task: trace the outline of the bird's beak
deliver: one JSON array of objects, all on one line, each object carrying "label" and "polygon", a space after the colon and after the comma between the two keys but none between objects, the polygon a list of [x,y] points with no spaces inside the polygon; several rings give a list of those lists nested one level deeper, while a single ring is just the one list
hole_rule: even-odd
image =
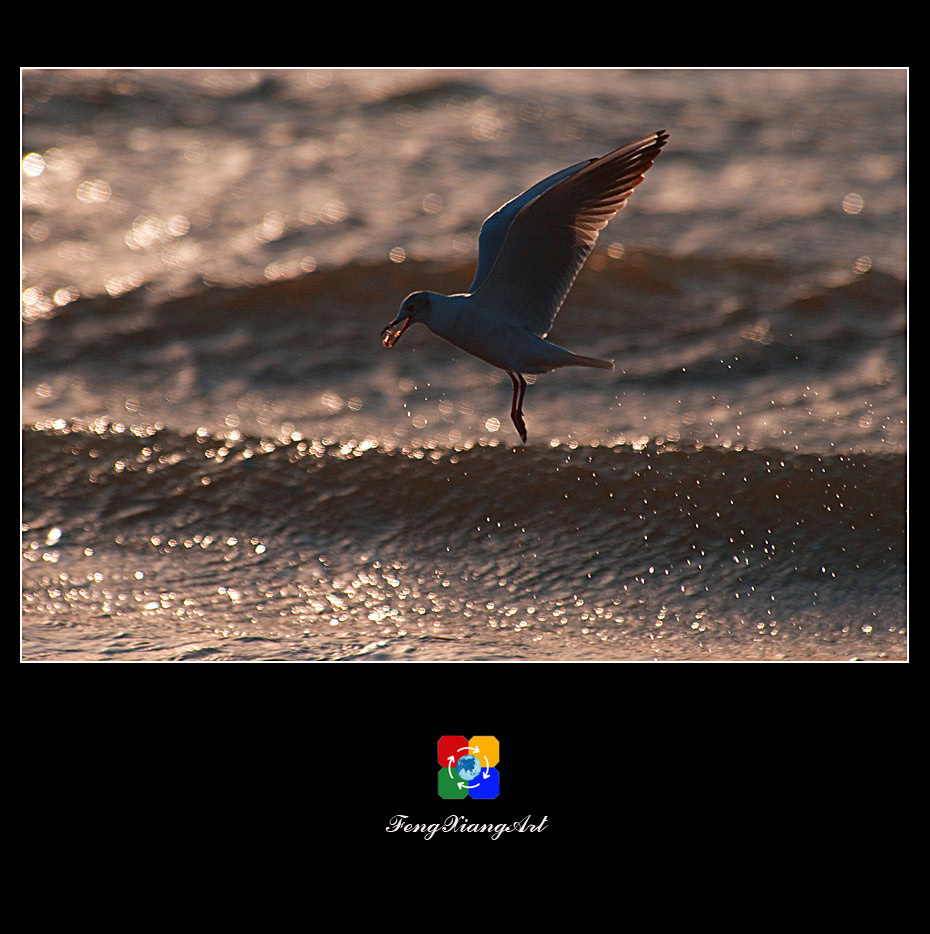
[{"label": "bird's beak", "polygon": [[[388,348],[393,347],[410,324],[410,316],[403,318],[399,317],[386,326],[381,332],[383,345]],[[399,328],[396,326],[400,324]]]}]

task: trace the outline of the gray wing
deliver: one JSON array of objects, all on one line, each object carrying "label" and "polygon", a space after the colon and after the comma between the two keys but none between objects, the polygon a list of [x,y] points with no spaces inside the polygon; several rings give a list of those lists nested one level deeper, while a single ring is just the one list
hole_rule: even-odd
[{"label": "gray wing", "polygon": [[534,185],[502,206],[483,222],[479,236],[479,252],[476,273],[468,292],[473,293],[479,288],[496,262],[510,226],[516,216],[525,205],[565,178],[591,163],[595,159],[588,159],[561,170]]},{"label": "gray wing", "polygon": [[535,185],[491,216],[483,225],[479,245],[479,266],[471,292],[478,292],[488,305],[505,309],[534,333],[545,337],[577,275],[594,246],[599,233],[623,206],[669,137],[664,130],[628,144],[601,157],[572,166]]}]

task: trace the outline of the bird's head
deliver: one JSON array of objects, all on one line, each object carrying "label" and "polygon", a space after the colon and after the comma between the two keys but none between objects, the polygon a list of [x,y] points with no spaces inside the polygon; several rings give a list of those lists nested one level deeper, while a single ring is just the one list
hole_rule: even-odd
[{"label": "bird's head", "polygon": [[426,322],[431,309],[430,293],[424,291],[409,294],[401,304],[397,317],[382,330],[382,344],[387,347],[393,347],[410,324],[418,322]]}]

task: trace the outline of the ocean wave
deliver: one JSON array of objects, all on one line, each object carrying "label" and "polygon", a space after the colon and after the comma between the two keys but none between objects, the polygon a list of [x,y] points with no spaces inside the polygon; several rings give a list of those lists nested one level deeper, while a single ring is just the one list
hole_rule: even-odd
[{"label": "ocean wave", "polygon": [[[631,369],[656,361],[658,377],[700,368],[740,349],[756,371],[858,350],[885,340],[903,344],[906,333],[906,284],[894,276],[877,270],[836,283],[816,282],[770,263],[754,262],[749,273],[744,261],[642,254],[632,263],[618,264],[599,253],[593,272],[580,278],[553,329],[572,341],[613,350],[622,368]],[[35,378],[59,366],[147,355],[149,365],[170,368],[187,346],[192,357],[242,361],[256,371],[268,358],[268,369],[287,381],[331,360],[349,371],[384,361],[377,335],[405,294],[420,289],[452,292],[471,275],[471,266],[407,262],[350,265],[295,279],[245,288],[200,290],[179,298],[151,302],[143,289],[120,296],[77,300],[26,324],[24,337],[26,375]]]},{"label": "ocean wave", "polygon": [[[660,445],[506,447],[498,444],[386,449],[366,444],[182,435],[167,429],[102,425],[25,430],[23,509],[24,596],[31,654],[73,652],[81,657],[248,658],[467,658],[804,657],[902,657],[907,632],[906,463],[903,455],[820,456]],[[57,637],[36,625],[58,621]]]},{"label": "ocean wave", "polygon": [[487,535],[541,542],[581,534],[593,544],[602,541],[605,561],[676,552],[748,556],[771,567],[785,561],[793,569],[815,574],[824,563],[880,577],[904,566],[906,464],[903,455],[790,455],[780,452],[628,444],[609,447],[558,446],[509,449],[501,445],[475,445],[457,449],[417,448],[386,450],[360,443],[293,442],[279,445],[254,439],[179,435],[171,431],[108,426],[97,431],[31,429],[24,432],[24,520],[30,537],[44,538],[50,526],[65,529],[75,546],[93,541],[105,529],[149,538],[198,527],[215,537],[225,534],[312,536],[318,539],[356,535],[367,542],[405,537],[414,548],[435,548],[439,542],[480,541]]},{"label": "ocean wave", "polygon": [[[121,421],[128,408],[149,424],[161,423],[182,431],[221,431],[230,417],[247,433],[317,437],[433,440],[446,446],[508,430],[506,390],[494,384],[502,375],[415,328],[398,348],[387,352],[377,337],[404,295],[419,288],[450,291],[467,282],[471,266],[406,262],[349,266],[255,287],[210,289],[156,302],[144,289],[115,298],[80,299],[24,326],[24,422],[40,424],[56,417]],[[767,262],[682,258],[646,253],[619,264],[602,254],[576,285],[552,332],[552,339],[581,353],[615,359],[615,372],[596,376],[565,371],[545,377],[528,395],[526,409],[532,441],[571,436],[582,443],[645,436],[819,451],[903,450],[906,443],[906,284],[878,269],[841,281],[823,281]]]}]

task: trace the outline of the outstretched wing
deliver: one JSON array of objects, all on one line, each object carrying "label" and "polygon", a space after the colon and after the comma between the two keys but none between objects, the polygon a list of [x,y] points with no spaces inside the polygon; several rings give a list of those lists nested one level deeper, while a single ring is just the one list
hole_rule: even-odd
[{"label": "outstretched wing", "polygon": [[487,220],[481,230],[478,271],[470,291],[479,293],[488,305],[507,309],[507,313],[523,322],[530,331],[545,337],[577,275],[594,246],[599,233],[624,204],[669,137],[665,130],[628,144],[601,157],[569,167],[540,182],[504,206]]},{"label": "outstretched wing", "polygon": [[565,178],[578,171],[595,160],[587,159],[583,161],[554,173],[503,205],[483,222],[479,236],[479,252],[476,274],[467,292],[474,293],[480,287],[495,264],[512,222],[522,208],[531,201]]}]

